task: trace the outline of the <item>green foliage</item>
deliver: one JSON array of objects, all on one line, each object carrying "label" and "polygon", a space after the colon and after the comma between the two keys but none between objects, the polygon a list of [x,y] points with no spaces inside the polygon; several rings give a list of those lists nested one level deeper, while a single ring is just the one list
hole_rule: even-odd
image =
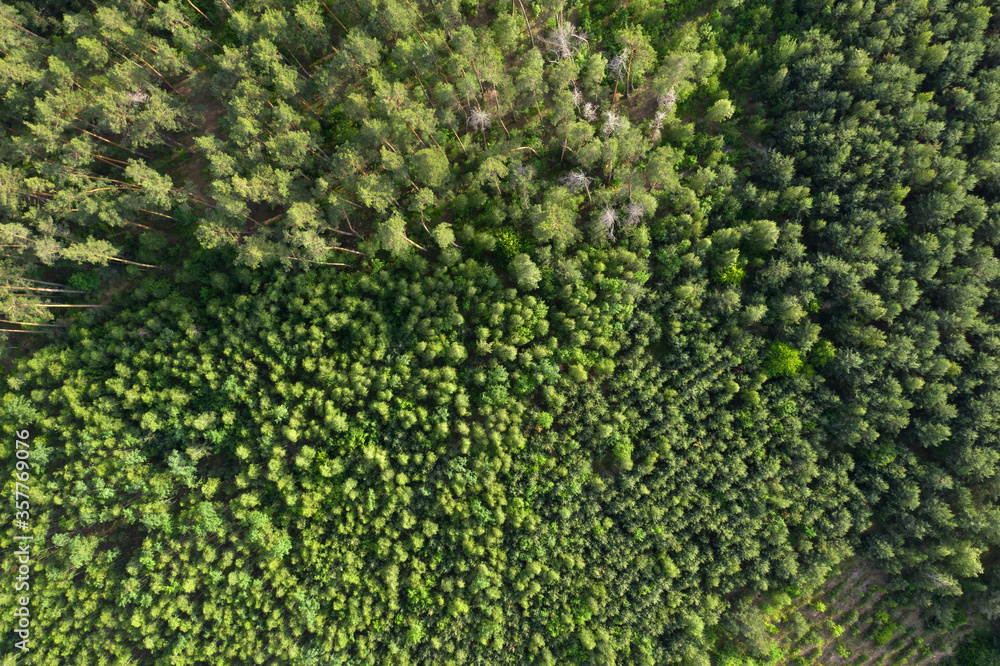
[{"label": "green foliage", "polygon": [[497,242],[500,247],[501,251],[508,261],[513,261],[514,257],[522,253],[523,247],[523,241],[514,229],[505,228],[497,231],[495,235]]},{"label": "green foliage", "polygon": [[[110,2],[0,6],[0,200],[5,348],[3,418],[9,429],[33,428],[32,524],[39,549],[32,579],[34,659],[40,663],[662,664],[821,662],[882,643],[886,662],[931,649],[898,636],[903,606],[925,609],[928,625],[958,635],[996,617],[1000,374],[999,12],[994,3],[721,2],[586,1],[570,5],[274,0],[267,3]],[[805,608],[831,571],[856,554],[880,569],[897,602],[838,617],[832,597]],[[959,658],[989,664],[989,645],[976,641]]]},{"label": "green foliage", "polygon": [[801,353],[785,344],[776,342],[771,345],[768,352],[766,363],[766,371],[773,376],[792,376],[798,373],[804,367],[804,362],[801,357]]},{"label": "green foliage", "polygon": [[730,119],[735,111],[735,107],[729,99],[720,99],[707,109],[705,117],[708,122],[719,123]]},{"label": "green foliage", "polygon": [[878,626],[874,634],[874,641],[879,645],[883,645],[889,642],[893,637],[896,627],[894,623],[886,623]]},{"label": "green foliage", "polygon": [[1000,646],[995,636],[988,633],[982,633],[974,636],[960,645],[951,663],[955,666],[1000,666]]},{"label": "green foliage", "polygon": [[88,271],[77,271],[70,275],[67,281],[70,287],[78,290],[90,292],[96,292],[100,288],[102,280],[96,270],[90,270]]},{"label": "green foliage", "polygon": [[736,286],[741,283],[745,276],[744,268],[737,264],[732,264],[720,272],[718,279],[724,284]]},{"label": "green foliage", "polygon": [[818,368],[822,368],[836,357],[836,350],[832,344],[827,340],[820,340],[810,352],[810,360],[811,364]]},{"label": "green foliage", "polygon": [[413,156],[413,168],[414,176],[422,183],[433,188],[440,188],[446,181],[449,175],[449,163],[447,158],[441,150],[427,148],[419,151]]},{"label": "green foliage", "polygon": [[519,287],[525,290],[533,290],[537,288],[541,279],[541,272],[536,265],[527,254],[522,253],[515,256],[511,262],[511,268]]},{"label": "green foliage", "polygon": [[412,251],[412,245],[406,234],[406,223],[396,210],[389,219],[382,223],[379,228],[379,237],[384,248],[392,255],[396,257],[403,256]]}]

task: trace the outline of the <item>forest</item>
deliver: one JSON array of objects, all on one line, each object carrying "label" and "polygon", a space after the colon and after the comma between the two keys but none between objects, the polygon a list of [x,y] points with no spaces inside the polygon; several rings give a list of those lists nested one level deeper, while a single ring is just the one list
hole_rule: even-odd
[{"label": "forest", "polygon": [[[760,666],[939,664],[997,666],[1000,658],[1000,1],[972,0],[0,0],[0,425],[0,459],[8,498],[29,477],[30,520],[6,503],[1,601],[4,664],[134,664]],[[30,591],[15,590],[15,538],[31,537]],[[30,607],[30,640],[19,648],[12,619],[16,608]]]}]

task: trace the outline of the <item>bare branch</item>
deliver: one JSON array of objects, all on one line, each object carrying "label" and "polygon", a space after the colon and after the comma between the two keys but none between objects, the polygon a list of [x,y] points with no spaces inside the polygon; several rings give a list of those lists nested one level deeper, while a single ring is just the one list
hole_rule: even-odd
[{"label": "bare branch", "polygon": [[664,107],[667,112],[671,111],[674,107],[676,103],[676,95],[672,87],[658,96],[657,101],[659,106]]},{"label": "bare branch", "polygon": [[571,23],[565,22],[557,26],[548,38],[542,40],[547,47],[547,52],[554,54],[557,61],[573,57],[573,55],[581,49],[583,45],[588,43],[586,33],[577,32],[574,26]]},{"label": "bare branch", "polygon": [[627,66],[628,60],[627,55],[627,51],[624,51],[620,54],[615,54],[609,61],[607,66],[609,70],[615,77],[617,81],[621,81],[627,71]]},{"label": "bare branch", "polygon": [[625,126],[625,120],[620,115],[613,111],[609,110],[605,112],[605,117],[606,121],[602,131],[606,138]]},{"label": "bare branch", "polygon": [[636,224],[641,221],[642,218],[645,214],[645,209],[641,203],[633,201],[627,204],[625,208],[626,222],[626,226],[631,226]]},{"label": "bare branch", "polygon": [[471,111],[467,123],[469,127],[475,131],[483,131],[491,126],[491,118],[488,112],[480,109]]},{"label": "bare branch", "polygon": [[578,169],[565,174],[560,178],[560,182],[571,191],[575,193],[581,189],[585,189],[588,195],[588,199],[592,204],[592,199],[589,190],[589,184],[593,179],[586,176],[582,170]]},{"label": "bare branch", "polygon": [[609,239],[614,240],[614,232],[616,224],[618,220],[618,214],[612,207],[606,207],[600,214],[598,219],[601,226],[605,231]]},{"label": "bare branch", "polygon": [[653,129],[651,138],[653,142],[658,142],[660,138],[663,124],[669,112],[662,110],[658,110],[655,114],[653,120]]}]

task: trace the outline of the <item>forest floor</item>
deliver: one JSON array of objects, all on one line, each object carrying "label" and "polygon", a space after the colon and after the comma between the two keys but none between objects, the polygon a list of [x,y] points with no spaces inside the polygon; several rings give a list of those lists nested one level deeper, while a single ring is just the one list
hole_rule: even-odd
[{"label": "forest floor", "polygon": [[921,666],[942,663],[953,655],[958,645],[975,629],[960,612],[950,628],[935,631],[926,626],[919,610],[899,608],[888,596],[886,574],[857,559],[849,564],[814,594],[798,596],[782,607],[765,607],[772,619],[774,632],[783,657],[772,663],[778,665],[803,663],[827,666],[892,666],[905,664]]},{"label": "forest floor", "polygon": [[194,140],[195,136],[204,136],[210,134],[217,134],[220,118],[226,109],[221,101],[209,95],[196,96],[191,79],[187,78],[176,85],[177,92],[187,99],[189,103],[196,105],[203,115],[202,131],[200,135],[190,134],[182,138],[182,142],[188,152],[187,156],[172,166],[168,173],[176,185],[190,187],[197,199],[214,205],[214,201],[210,195],[210,178],[208,174],[208,162],[195,146]]}]

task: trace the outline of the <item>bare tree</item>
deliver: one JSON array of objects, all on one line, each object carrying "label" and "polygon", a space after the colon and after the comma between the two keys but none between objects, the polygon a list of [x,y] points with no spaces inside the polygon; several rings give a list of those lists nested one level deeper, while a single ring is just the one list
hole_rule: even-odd
[{"label": "bare tree", "polygon": [[484,148],[486,148],[485,130],[491,126],[491,117],[488,112],[481,109],[475,109],[470,113],[466,124],[474,131],[479,131],[483,139]]},{"label": "bare tree", "polygon": [[585,189],[588,195],[588,199],[592,204],[592,199],[589,190],[589,185],[592,179],[586,176],[582,170],[578,169],[565,174],[560,178],[560,182],[571,191],[575,193],[581,189]]},{"label": "bare tree", "polygon": [[658,110],[655,114],[653,120],[653,129],[651,139],[654,143],[659,141],[661,136],[661,132],[664,121],[668,115],[668,112],[663,110]]},{"label": "bare tree", "polygon": [[535,176],[535,170],[533,166],[520,163],[516,163],[511,168],[509,174],[514,186],[521,191],[523,197],[525,208],[528,204],[528,193],[527,186]]},{"label": "bare tree", "polygon": [[131,106],[140,106],[150,99],[149,94],[141,90],[136,90],[127,94],[127,97]]},{"label": "bare tree", "polygon": [[618,220],[618,213],[610,206],[604,209],[600,214],[598,220],[600,225],[605,231],[609,239],[614,240],[614,232],[616,224]]},{"label": "bare tree", "polygon": [[602,130],[606,138],[623,127],[625,123],[624,119],[614,111],[609,110],[604,113],[606,121]]},{"label": "bare tree", "polygon": [[625,206],[626,224],[628,226],[632,226],[640,222],[645,213],[645,209],[641,203],[635,201],[631,201]]},{"label": "bare tree", "polygon": [[621,54],[615,54],[609,61],[607,66],[609,70],[619,82],[625,75],[627,70],[627,53],[623,51]]},{"label": "bare tree", "polygon": [[607,66],[609,70],[615,77],[616,81],[613,99],[617,99],[618,91],[618,86],[623,78],[627,77],[628,69],[628,49],[619,54],[615,54],[609,61]]},{"label": "bare tree", "polygon": [[497,89],[489,89],[484,92],[483,95],[484,102],[489,105],[499,105],[499,95]]},{"label": "bare tree", "polygon": [[668,112],[674,108],[676,103],[676,94],[673,88],[670,88],[658,96],[657,100],[659,106],[663,107]]},{"label": "bare tree", "polygon": [[593,104],[589,102],[582,105],[581,114],[584,119],[591,123],[596,122],[598,117],[597,111]]},{"label": "bare tree", "polygon": [[470,113],[467,123],[474,131],[483,131],[490,127],[492,120],[490,114],[486,111],[477,108]]},{"label": "bare tree", "polygon": [[571,23],[565,22],[559,25],[551,34],[548,38],[542,40],[548,48],[548,52],[554,54],[556,61],[573,57],[587,41],[587,37],[586,33],[578,32]]}]

